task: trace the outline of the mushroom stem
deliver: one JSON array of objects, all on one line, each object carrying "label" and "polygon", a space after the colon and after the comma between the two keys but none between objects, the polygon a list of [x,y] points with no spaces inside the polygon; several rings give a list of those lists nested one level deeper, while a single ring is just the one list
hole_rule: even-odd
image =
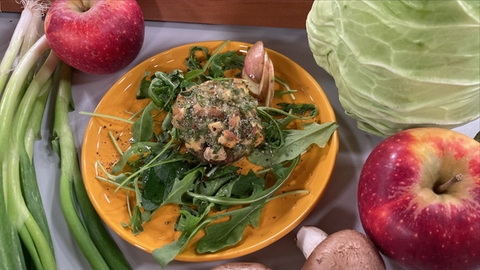
[{"label": "mushroom stem", "polygon": [[435,193],[440,194],[444,193],[447,190],[453,185],[458,182],[462,180],[463,179],[463,175],[461,174],[455,174],[453,177],[453,178],[446,182],[436,188],[435,189]]},{"label": "mushroom stem", "polygon": [[313,251],[322,241],[328,237],[328,234],[322,230],[314,226],[303,226],[298,232],[295,238],[296,245],[302,252],[306,259],[307,259]]}]

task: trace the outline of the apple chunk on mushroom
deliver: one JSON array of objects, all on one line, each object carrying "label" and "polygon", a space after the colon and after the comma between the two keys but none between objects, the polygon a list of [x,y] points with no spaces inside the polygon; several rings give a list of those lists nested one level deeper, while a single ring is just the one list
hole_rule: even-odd
[{"label": "apple chunk on mushroom", "polygon": [[264,48],[262,41],[258,41],[249,49],[246,55],[244,65],[242,72],[242,78],[246,83],[249,89],[251,96],[258,100],[259,104],[268,107],[272,106],[275,89],[274,90],[275,83],[275,79],[273,63],[269,57],[267,52]]},{"label": "apple chunk on mushroom", "polygon": [[304,226],[298,232],[295,239],[297,246],[303,253],[307,260],[302,269],[303,270],[339,270],[352,269],[375,270],[386,270],[385,264],[373,242],[365,235],[354,230],[343,230],[330,235],[313,226]]}]

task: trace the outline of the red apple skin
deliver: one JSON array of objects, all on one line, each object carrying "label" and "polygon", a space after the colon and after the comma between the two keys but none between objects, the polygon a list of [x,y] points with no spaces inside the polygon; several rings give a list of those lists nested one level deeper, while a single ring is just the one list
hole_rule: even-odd
[{"label": "red apple skin", "polygon": [[45,18],[45,33],[51,49],[67,64],[79,70],[92,74],[110,74],[118,71],[130,64],[137,56],[143,44],[145,28],[142,12],[137,2],[133,0],[128,1],[110,1],[98,0],[87,11],[83,11],[78,1],[62,0],[56,0],[52,4]]},{"label": "red apple skin", "polygon": [[[443,270],[456,269],[476,269],[480,264],[480,144],[467,136],[451,130],[435,128],[419,128],[400,132],[386,139],[375,148],[366,160],[360,176],[358,192],[358,204],[361,223],[366,233],[376,244],[382,253],[409,269],[439,269]],[[437,195],[433,190],[434,184],[443,183],[452,178],[457,173],[463,174],[463,180],[454,184],[445,194]]]}]

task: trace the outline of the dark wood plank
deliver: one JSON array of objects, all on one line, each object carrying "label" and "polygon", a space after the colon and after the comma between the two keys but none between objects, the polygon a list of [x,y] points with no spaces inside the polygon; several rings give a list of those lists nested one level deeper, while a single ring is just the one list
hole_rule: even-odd
[{"label": "dark wood plank", "polygon": [[[140,6],[142,10],[145,20],[214,24],[240,25],[291,28],[304,29],[307,15],[312,5],[314,0],[138,0]],[[14,0],[0,0],[0,12],[21,12],[21,6]]]}]

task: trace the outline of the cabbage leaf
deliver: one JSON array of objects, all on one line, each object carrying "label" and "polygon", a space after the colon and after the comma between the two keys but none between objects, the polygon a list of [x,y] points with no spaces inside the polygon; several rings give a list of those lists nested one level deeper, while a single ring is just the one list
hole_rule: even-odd
[{"label": "cabbage leaf", "polygon": [[347,115],[357,120],[357,124],[360,129],[381,136],[388,136],[408,128],[431,126],[453,128],[467,123],[480,117],[480,1],[430,1],[426,0],[400,1],[315,1],[308,15],[306,24],[310,48],[318,65],[326,70],[335,80],[339,93],[339,99]]}]

